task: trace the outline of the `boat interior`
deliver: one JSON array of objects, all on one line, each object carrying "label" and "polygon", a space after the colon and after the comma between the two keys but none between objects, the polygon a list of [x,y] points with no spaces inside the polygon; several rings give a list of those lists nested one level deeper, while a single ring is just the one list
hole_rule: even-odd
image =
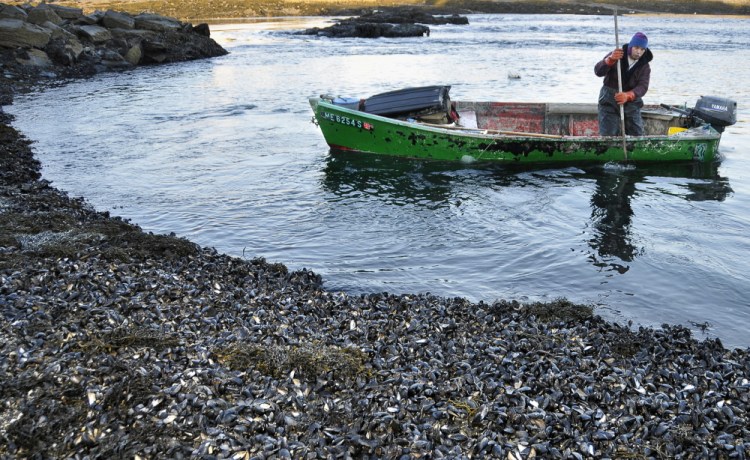
[{"label": "boat interior", "polygon": [[[537,133],[564,136],[599,136],[597,104],[575,103],[523,103],[501,102],[468,102],[454,101],[454,106],[459,118],[455,122],[455,126],[470,129],[505,132]],[[692,121],[687,117],[659,106],[645,106],[642,111],[646,136],[664,136],[682,131],[691,126]]]},{"label": "boat interior", "polygon": [[[548,136],[599,136],[597,103],[547,103],[481,102],[451,101],[449,94],[451,86],[427,86],[402,89],[374,95],[366,99],[342,98],[321,95],[322,98],[350,109],[392,118],[453,129],[478,130],[489,133],[512,134],[524,133]],[[659,105],[646,105],[641,110],[646,136],[666,136],[681,133],[692,127],[702,126],[709,122],[719,133],[736,122],[736,102],[715,96],[701,96],[694,108]]]}]

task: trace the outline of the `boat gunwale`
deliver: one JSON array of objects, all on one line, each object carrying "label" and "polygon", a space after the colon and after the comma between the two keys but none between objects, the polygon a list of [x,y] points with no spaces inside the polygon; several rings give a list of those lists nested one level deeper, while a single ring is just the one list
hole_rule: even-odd
[{"label": "boat gunwale", "polygon": [[[310,97],[311,104],[315,100],[315,112],[317,116],[317,108],[320,104],[334,110],[380,121],[388,124],[402,126],[407,128],[456,136],[483,139],[516,139],[521,140],[532,139],[537,141],[542,140],[553,142],[609,142],[622,140],[622,136],[599,136],[593,135],[587,136],[555,135],[543,133],[530,133],[526,135],[520,132],[511,134],[495,133],[488,132],[479,128],[443,127],[397,119],[369,113],[335,104],[322,97]],[[721,134],[708,124],[699,127],[687,128],[686,134],[664,135],[626,136],[628,142],[649,141],[658,141],[679,142],[683,140],[706,140],[711,141],[720,139]],[[464,103],[491,103],[491,101],[460,101]],[[707,126],[707,134],[702,134],[697,130],[706,130]]]}]

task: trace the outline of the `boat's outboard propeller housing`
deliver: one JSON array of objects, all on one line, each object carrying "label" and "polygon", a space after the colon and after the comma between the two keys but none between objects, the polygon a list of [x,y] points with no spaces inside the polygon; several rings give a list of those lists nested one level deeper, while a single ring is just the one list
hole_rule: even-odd
[{"label": "boat's outboard propeller housing", "polygon": [[709,124],[719,132],[723,132],[726,126],[730,126],[736,123],[737,103],[729,99],[712,96],[701,96],[696,103],[695,107],[691,111],[691,116],[701,120]]}]

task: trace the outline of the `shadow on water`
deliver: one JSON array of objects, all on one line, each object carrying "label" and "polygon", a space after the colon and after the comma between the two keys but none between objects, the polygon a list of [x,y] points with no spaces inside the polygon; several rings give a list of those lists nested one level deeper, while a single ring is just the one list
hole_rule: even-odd
[{"label": "shadow on water", "polygon": [[[362,197],[375,198],[392,204],[403,205],[411,204],[436,209],[454,204],[468,185],[495,187],[525,187],[564,182],[564,186],[573,187],[594,183],[594,190],[590,200],[591,211],[589,225],[594,231],[588,243],[594,252],[589,257],[591,263],[602,270],[624,273],[630,269],[628,264],[644,253],[644,249],[635,245],[632,233],[634,214],[632,202],[639,186],[648,187],[658,178],[677,178],[677,190],[659,190],[665,195],[691,201],[724,201],[732,192],[728,178],[719,176],[717,164],[684,163],[672,164],[605,165],[593,164],[572,167],[568,164],[535,166],[482,163],[469,164],[402,159],[370,154],[332,151],[326,160],[322,187],[340,198]],[[566,172],[561,179],[560,171]]]}]

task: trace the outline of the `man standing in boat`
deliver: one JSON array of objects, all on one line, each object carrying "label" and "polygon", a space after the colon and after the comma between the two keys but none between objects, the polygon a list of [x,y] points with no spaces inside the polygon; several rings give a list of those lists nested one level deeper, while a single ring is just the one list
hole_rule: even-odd
[{"label": "man standing in boat", "polygon": [[[648,47],[648,38],[641,32],[636,32],[628,44],[614,50],[595,65],[595,75],[605,78],[599,95],[598,104],[599,132],[604,136],[610,136],[621,135],[620,128],[620,105],[624,105],[626,135],[640,136],[644,134],[644,126],[640,110],[643,105],[642,97],[646,94],[649,87],[651,69],[649,63],[653,59],[653,55]],[[619,87],[617,74],[618,68],[617,63],[619,59],[622,76],[622,92],[618,92]]]}]

